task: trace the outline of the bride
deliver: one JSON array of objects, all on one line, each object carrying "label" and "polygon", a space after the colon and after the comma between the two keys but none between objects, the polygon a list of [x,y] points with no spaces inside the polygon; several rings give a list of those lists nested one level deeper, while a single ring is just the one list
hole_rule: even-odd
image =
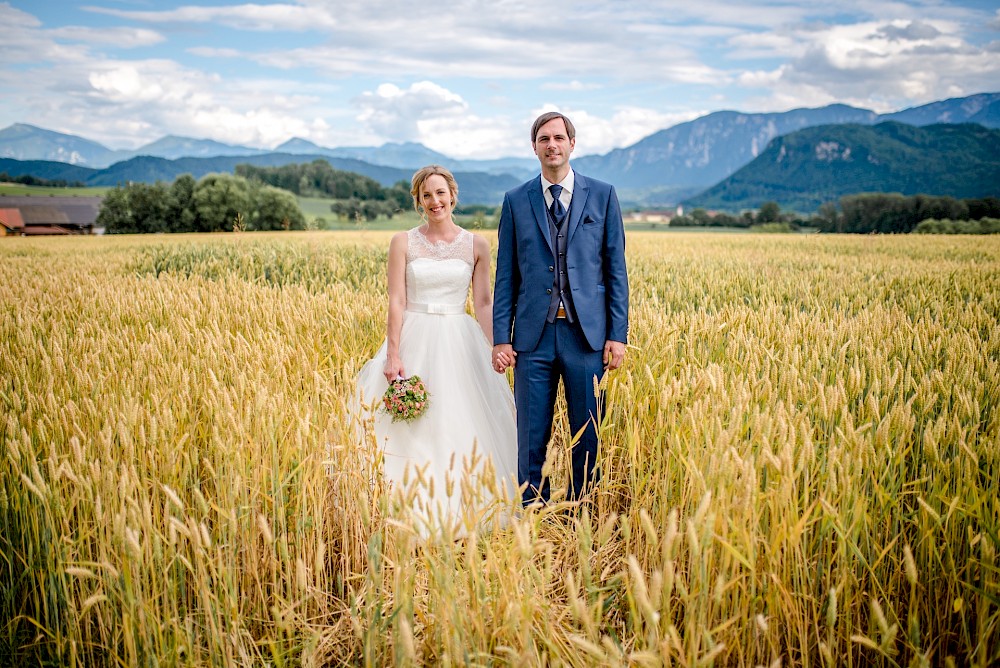
[{"label": "bride", "polygon": [[[430,397],[425,413],[412,421],[394,421],[380,406],[374,410],[374,432],[384,454],[384,475],[394,488],[402,489],[419,478],[424,486],[417,491],[415,512],[427,531],[439,524],[458,531],[480,517],[494,497],[516,497],[516,432],[513,397],[505,376],[495,373],[490,359],[492,344],[492,297],[490,291],[490,249],[487,240],[458,226],[452,217],[459,190],[451,171],[435,164],[417,170],[412,179],[411,194],[425,224],[393,236],[388,253],[388,311],[386,340],[374,357],[361,368],[357,382],[363,405],[376,406],[392,379],[417,375],[423,380]],[[476,319],[467,316],[465,307],[471,282]]]}]

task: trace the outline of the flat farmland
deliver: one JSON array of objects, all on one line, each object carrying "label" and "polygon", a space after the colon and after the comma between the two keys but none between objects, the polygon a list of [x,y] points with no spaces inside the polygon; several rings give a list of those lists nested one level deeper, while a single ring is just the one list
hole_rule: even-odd
[{"label": "flat farmland", "polygon": [[[470,510],[466,536],[423,541],[408,508],[426,489],[388,490],[379,473],[379,446],[353,408],[353,378],[384,338],[386,231],[0,240],[0,664],[105,665],[809,665],[813,666],[994,665],[1000,660],[1000,237],[769,235],[630,232],[627,240],[632,304],[627,364],[606,380],[606,415],[600,428],[603,477],[591,507],[579,513],[555,507],[523,514],[505,526],[481,527]],[[555,489],[563,486],[570,436],[560,411],[549,459]]]}]

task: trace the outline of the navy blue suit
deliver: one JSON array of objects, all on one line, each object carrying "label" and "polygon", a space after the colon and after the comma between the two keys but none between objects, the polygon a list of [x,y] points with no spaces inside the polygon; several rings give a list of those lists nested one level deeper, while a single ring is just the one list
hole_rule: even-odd
[{"label": "navy blue suit", "polygon": [[573,450],[570,498],[579,498],[596,475],[598,406],[593,383],[603,375],[603,349],[607,339],[627,343],[629,297],[625,257],[625,236],[619,204],[613,186],[575,173],[573,194],[565,229],[567,237],[566,266],[571,297],[573,322],[565,319],[547,320],[554,282],[555,249],[539,176],[505,193],[501,214],[493,313],[494,344],[511,343],[518,354],[514,374],[514,390],[517,414],[519,484],[527,483],[525,503],[549,498],[548,482],[542,480],[541,470],[551,435],[554,405],[560,376],[564,380],[571,433],[583,432]]}]

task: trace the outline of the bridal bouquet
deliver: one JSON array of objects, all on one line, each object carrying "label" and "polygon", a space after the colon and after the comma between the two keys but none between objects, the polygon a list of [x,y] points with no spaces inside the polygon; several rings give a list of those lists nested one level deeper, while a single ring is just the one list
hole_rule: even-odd
[{"label": "bridal bouquet", "polygon": [[383,396],[383,403],[387,412],[392,416],[393,422],[400,421],[411,421],[421,416],[427,408],[429,401],[429,395],[424,384],[419,376],[414,375],[408,378],[398,378],[392,381]]}]

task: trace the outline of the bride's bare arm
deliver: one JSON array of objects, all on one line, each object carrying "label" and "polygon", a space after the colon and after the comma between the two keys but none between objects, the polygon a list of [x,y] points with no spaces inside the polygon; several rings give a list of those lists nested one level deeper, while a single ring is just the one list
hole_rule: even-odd
[{"label": "bride's bare arm", "polygon": [[401,375],[405,376],[405,371],[399,355],[400,336],[402,325],[403,314],[406,304],[405,270],[406,260],[407,238],[405,231],[394,235],[390,243],[388,258],[387,280],[388,284],[388,309],[386,343],[386,361],[383,372],[387,380],[390,381]]},{"label": "bride's bare arm", "polygon": [[474,267],[472,279],[473,300],[476,318],[491,346],[493,342],[492,313],[493,302],[490,281],[490,268],[491,260],[489,242],[479,235],[474,235]]}]

